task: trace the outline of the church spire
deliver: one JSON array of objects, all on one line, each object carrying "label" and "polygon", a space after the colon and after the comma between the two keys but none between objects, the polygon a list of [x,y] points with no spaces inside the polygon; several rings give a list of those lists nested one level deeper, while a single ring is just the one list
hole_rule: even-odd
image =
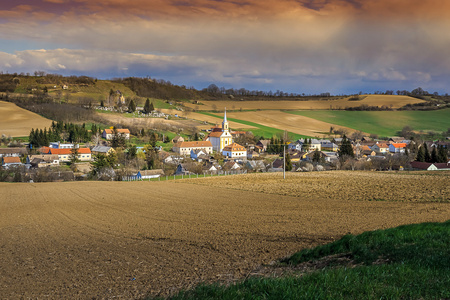
[{"label": "church spire", "polygon": [[226,113],[226,108],[225,106],[224,119],[222,125],[223,132],[224,131],[228,131],[229,129],[227,118]]}]

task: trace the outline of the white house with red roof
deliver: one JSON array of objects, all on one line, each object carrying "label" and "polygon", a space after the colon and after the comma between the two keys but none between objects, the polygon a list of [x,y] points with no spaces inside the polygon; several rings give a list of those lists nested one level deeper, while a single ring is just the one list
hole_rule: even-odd
[{"label": "white house with red roof", "polygon": [[[49,148],[45,147],[47,152],[44,152],[44,154],[57,155],[58,155],[60,163],[61,162],[69,162],[72,156],[72,149],[59,149]],[[91,161],[91,150],[88,148],[78,148],[77,150],[78,154],[77,157],[79,161]],[[44,148],[43,146],[41,149]]]},{"label": "white house with red roof", "polygon": [[[114,130],[112,129],[104,129],[104,131],[102,133],[102,137],[108,140],[112,140],[114,136]],[[117,133],[117,134],[121,135],[126,139],[130,139],[130,133],[129,129],[116,129]]]},{"label": "white house with red roof", "polygon": [[222,153],[222,155],[226,156],[226,157],[234,159],[239,158],[246,159],[247,157],[247,152],[246,148],[236,143],[232,143],[232,144],[227,146],[223,148]]},{"label": "white house with red roof", "polygon": [[209,154],[213,152],[213,147],[210,141],[194,141],[190,142],[179,142],[173,145],[172,151],[180,155],[190,155],[192,149],[193,150],[198,150],[200,149],[207,154]]},{"label": "white house with red roof", "polygon": [[7,157],[3,157],[2,160],[2,166],[7,169],[8,168],[12,166],[18,166],[23,165],[21,162],[20,157],[16,156],[11,156]]}]

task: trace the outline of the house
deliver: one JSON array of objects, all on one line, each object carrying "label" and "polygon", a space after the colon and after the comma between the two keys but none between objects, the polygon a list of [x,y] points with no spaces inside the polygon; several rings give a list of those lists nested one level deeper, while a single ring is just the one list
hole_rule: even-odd
[{"label": "house", "polygon": [[175,175],[187,175],[191,173],[191,172],[188,171],[188,165],[183,163],[179,163],[175,172]]},{"label": "house", "polygon": [[50,143],[50,148],[61,149],[71,149],[75,147],[75,145],[71,143],[62,143],[62,145],[60,141],[58,142],[54,142]]},{"label": "house", "polygon": [[207,154],[208,154],[205,149],[192,149],[190,154],[190,158],[194,160],[199,160],[199,156],[200,157],[204,158],[205,156],[208,157]]},{"label": "house", "polygon": [[50,167],[55,166],[59,166],[60,161],[58,155],[52,155],[46,154],[48,155],[31,155],[27,156],[26,160],[26,164],[29,165],[34,168]]},{"label": "house", "polygon": [[257,151],[251,150],[249,151],[247,151],[247,159],[253,159],[259,157],[260,155]]},{"label": "house", "polygon": [[[69,162],[72,156],[72,149],[57,149],[49,148],[48,152],[43,154],[51,154],[58,155],[60,162]],[[78,148],[78,153],[77,157],[79,161],[91,161],[91,150],[88,148]]]},{"label": "house", "polygon": [[360,154],[365,157],[370,156],[375,156],[376,154],[376,152],[369,147],[370,146],[364,145],[360,147]]},{"label": "house", "polygon": [[241,167],[237,162],[233,161],[229,161],[225,163],[223,167],[224,170],[231,171],[240,170],[241,168]]},{"label": "house", "polygon": [[405,151],[407,144],[405,143],[393,143],[389,144],[389,152],[394,153],[405,153]]},{"label": "house", "polygon": [[212,153],[213,149],[213,147],[210,141],[194,141],[192,142],[180,142],[173,145],[172,151],[180,155],[190,155],[192,149],[193,150],[202,149],[207,154],[208,154]]},{"label": "house", "polygon": [[405,140],[407,139],[403,137],[399,137],[393,136],[395,137],[390,137],[388,141],[388,142],[395,143],[401,143]]},{"label": "house", "polygon": [[334,162],[339,160],[338,153],[336,152],[322,152],[324,160],[329,163]]},{"label": "house", "polygon": [[328,141],[329,142],[321,142],[321,150],[324,151],[333,152],[337,152],[339,150],[339,146],[336,144],[332,142]]},{"label": "house", "polygon": [[372,150],[379,153],[385,154],[389,152],[389,147],[386,143],[382,142],[378,142],[372,146],[371,149]]},{"label": "house", "polygon": [[306,157],[307,153],[308,152],[294,151],[289,151],[289,155],[292,162],[298,162],[302,160]]},{"label": "house", "polygon": [[177,144],[175,143],[183,142],[185,141],[183,137],[179,136],[175,136],[172,140],[172,143]]},{"label": "house", "polygon": [[321,143],[319,140],[315,139],[310,139],[309,141],[301,139],[299,140],[303,142],[303,151],[315,151],[316,149],[319,151],[321,151]]},{"label": "house", "polygon": [[[310,152],[305,154],[305,159],[303,160],[309,161],[313,161],[314,156],[315,152],[316,151],[312,151]],[[320,151],[319,150],[319,154],[321,159],[325,159],[325,155],[324,152]]]},{"label": "house", "polygon": [[222,153],[222,155],[226,156],[226,157],[234,159],[235,158],[241,158],[246,159],[247,157],[247,152],[246,148],[236,143],[232,143],[232,144],[227,146],[223,148]]},{"label": "house", "polygon": [[437,170],[450,170],[450,163],[429,163],[425,162],[413,161],[412,163],[411,161],[411,166],[413,169],[420,170],[434,171]]},{"label": "house", "polygon": [[107,156],[113,153],[115,153],[115,151],[112,147],[106,146],[96,146],[91,149],[91,153],[94,155],[102,154]]},{"label": "house", "polygon": [[9,156],[7,157],[3,157],[2,160],[2,166],[7,169],[8,168],[14,166],[19,166],[23,165],[21,162],[20,157],[16,156]]},{"label": "house", "polygon": [[302,151],[303,142],[299,141],[301,140],[296,140],[298,141],[290,143],[288,145],[288,150],[293,150]]},{"label": "house", "polygon": [[274,160],[271,165],[272,169],[281,169],[282,171],[284,164],[284,160],[283,158],[279,158],[275,160]]},{"label": "house", "polygon": [[212,163],[207,163],[202,167],[203,173],[213,174],[217,174],[218,172],[221,168],[219,165],[216,165]]},{"label": "house", "polygon": [[23,156],[27,154],[27,149],[25,148],[0,148],[0,158],[3,157],[19,157]]},{"label": "house", "polygon": [[237,138],[241,136],[241,135],[245,135],[247,133],[244,131],[230,131],[230,132],[233,137],[233,138]]},{"label": "house", "polygon": [[[114,136],[114,130],[112,129],[104,129],[104,130],[102,133],[102,137],[106,139],[107,140],[112,140]],[[130,139],[130,133],[129,129],[116,129],[117,133],[124,137],[126,139]]]},{"label": "house", "polygon": [[261,140],[257,142],[256,147],[262,150],[261,152],[266,152],[268,147],[270,144],[270,140]]},{"label": "house", "polygon": [[167,152],[163,151],[159,151],[158,154],[159,160],[165,164],[168,163],[173,163],[174,161],[173,157]]}]

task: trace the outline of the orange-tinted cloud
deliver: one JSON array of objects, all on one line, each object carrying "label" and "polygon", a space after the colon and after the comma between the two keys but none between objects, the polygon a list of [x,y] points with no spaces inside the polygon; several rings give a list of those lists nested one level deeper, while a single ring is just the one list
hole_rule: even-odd
[{"label": "orange-tinted cloud", "polygon": [[[141,71],[135,61],[136,57],[147,62],[146,67],[162,70],[165,63],[170,71],[178,64],[182,70],[191,70],[200,82],[211,80],[232,84],[243,82],[270,82],[274,85],[283,78],[282,83],[327,78],[327,85],[349,85],[359,82],[431,83],[450,72],[450,59],[446,54],[450,44],[448,25],[449,4],[434,0],[424,2],[416,0],[379,1],[345,0],[269,0],[265,1],[249,0],[245,1],[181,0],[77,0],[67,1],[51,0],[26,6],[10,6],[0,13],[0,39],[11,41],[19,39],[23,41],[31,40],[54,45],[62,49],[78,49],[89,57],[88,53],[107,53],[111,60],[101,61],[112,70],[128,70],[130,76]],[[59,57],[58,63],[44,64],[49,69],[62,65],[68,71],[76,67],[61,60],[69,50],[46,52],[46,61],[52,61],[49,56]],[[39,59],[38,51],[30,57],[21,52],[20,58]],[[121,66],[117,67],[112,57],[120,61]],[[187,60],[194,62],[198,67],[188,64]]]}]

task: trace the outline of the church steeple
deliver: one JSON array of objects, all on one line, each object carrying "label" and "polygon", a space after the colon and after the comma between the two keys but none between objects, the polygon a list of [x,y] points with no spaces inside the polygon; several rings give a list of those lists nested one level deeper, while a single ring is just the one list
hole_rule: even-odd
[{"label": "church steeple", "polygon": [[225,106],[224,119],[222,123],[222,127],[223,131],[228,131],[229,129],[229,127],[226,114],[226,108]]}]

